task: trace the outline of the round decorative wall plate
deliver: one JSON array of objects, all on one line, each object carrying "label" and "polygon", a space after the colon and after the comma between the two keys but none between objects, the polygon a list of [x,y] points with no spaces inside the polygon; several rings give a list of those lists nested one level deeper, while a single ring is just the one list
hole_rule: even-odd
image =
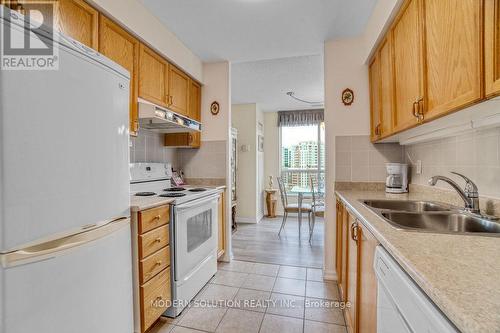
[{"label": "round decorative wall plate", "polygon": [[342,101],[344,105],[348,106],[352,104],[354,100],[354,93],[351,89],[347,88],[342,92]]},{"label": "round decorative wall plate", "polygon": [[219,113],[220,109],[219,103],[217,101],[213,101],[211,105],[210,110],[212,114],[213,115],[217,115]]}]

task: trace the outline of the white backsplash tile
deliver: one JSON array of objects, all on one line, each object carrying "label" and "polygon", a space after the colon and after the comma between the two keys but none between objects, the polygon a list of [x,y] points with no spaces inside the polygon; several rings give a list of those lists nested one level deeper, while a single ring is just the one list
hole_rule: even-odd
[{"label": "white backsplash tile", "polygon": [[371,144],[369,136],[337,136],[336,139],[335,167],[336,181],[349,182],[384,182],[386,177],[385,163],[392,162],[401,162],[404,160],[403,155],[403,148],[397,144]]},{"label": "white backsplash tile", "polygon": [[[411,184],[427,185],[429,178],[437,174],[449,177],[461,184],[465,184],[461,178],[450,173],[452,170],[463,174],[472,179],[478,186],[480,195],[495,197],[500,199],[500,128],[491,128],[493,129],[479,130],[444,139],[437,140],[431,142],[412,145],[405,147],[405,158],[408,163],[411,164],[406,154],[409,154],[413,161],[422,160],[422,174],[417,175],[415,166],[411,168]],[[450,188],[447,184],[440,182],[436,186],[449,189]]]}]

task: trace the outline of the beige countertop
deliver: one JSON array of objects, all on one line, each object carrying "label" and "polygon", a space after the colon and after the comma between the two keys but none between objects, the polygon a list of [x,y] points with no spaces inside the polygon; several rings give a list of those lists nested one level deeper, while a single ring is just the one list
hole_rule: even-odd
[{"label": "beige countertop", "polygon": [[359,201],[359,199],[392,199],[425,200],[424,195],[419,193],[402,195],[393,195],[378,191],[366,191],[340,190],[335,192],[346,205],[376,237],[384,248],[388,251],[419,286],[453,323],[464,333],[475,333],[500,332],[500,237],[491,237],[439,234],[397,230]]},{"label": "beige countertop", "polygon": [[143,197],[135,196],[131,195],[130,200],[131,212],[136,212],[164,205],[170,204],[176,198],[169,198],[154,196],[147,197]]}]

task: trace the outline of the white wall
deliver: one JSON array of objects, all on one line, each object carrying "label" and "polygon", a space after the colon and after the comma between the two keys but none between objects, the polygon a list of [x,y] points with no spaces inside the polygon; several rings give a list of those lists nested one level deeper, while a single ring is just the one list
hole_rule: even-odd
[{"label": "white wall", "polygon": [[[230,141],[231,111],[231,66],[229,62],[217,62],[215,63],[203,63],[203,69],[204,85],[202,89],[201,117],[203,134],[202,135],[202,141],[215,141],[226,140]],[[215,116],[211,114],[210,107],[213,101],[218,101],[220,108],[219,114]]]},{"label": "white wall", "polygon": [[[336,279],[335,266],[335,199],[334,194],[335,172],[335,138],[339,136],[368,135],[370,131],[369,116],[370,107],[369,102],[368,68],[364,63],[365,49],[365,41],[363,37],[326,42],[324,51],[325,85],[325,133],[326,149],[325,153],[326,171],[326,201],[325,224],[325,245],[324,266],[325,278]],[[341,100],[341,92],[346,88],[353,89],[355,96],[354,103],[350,106],[344,106]]]},{"label": "white wall", "polygon": [[[268,188],[269,176],[272,176],[273,182],[273,186],[276,190],[278,187],[277,178],[280,174],[280,136],[279,128],[277,124],[278,118],[278,112],[266,112],[264,115],[264,133],[265,137],[264,146],[264,174],[265,188]],[[275,196],[277,200],[277,214],[283,214],[283,209],[278,192]]]},{"label": "white wall", "polygon": [[[257,198],[257,162],[256,119],[256,104],[238,104],[232,106],[232,126],[238,130],[238,146],[237,163],[238,167],[237,174],[237,221],[245,223],[257,223],[257,207],[258,203]],[[247,147],[247,151],[243,151],[241,147]]]},{"label": "white wall", "polygon": [[[231,226],[231,199],[230,190],[232,181],[230,164],[231,156],[231,64],[228,62],[217,62],[215,63],[203,63],[203,72],[204,84],[202,88],[201,118],[202,126],[202,147],[206,141],[220,141],[225,142],[226,152],[225,156],[226,172],[226,222],[226,249],[228,249],[221,260],[229,261],[232,256],[232,242],[231,237],[232,233]],[[210,113],[210,106],[213,101],[217,101],[220,106],[219,114],[215,116]]]},{"label": "white wall", "polygon": [[197,80],[203,83],[203,72],[201,60],[189,49],[170,31],[148,10],[147,10],[139,0],[90,0],[89,2],[123,25],[136,35],[145,41],[152,47],[190,75]]},{"label": "white wall", "polygon": [[[264,127],[264,115],[257,104],[237,104],[232,106],[233,115],[232,120],[233,127],[237,128],[238,134],[238,160],[237,183],[237,221],[243,223],[257,223],[262,219],[264,212],[263,192],[264,186],[264,152],[258,152],[258,135],[265,135],[264,128],[260,133],[258,124],[261,123]],[[248,151],[242,151],[242,146],[248,147]]]}]

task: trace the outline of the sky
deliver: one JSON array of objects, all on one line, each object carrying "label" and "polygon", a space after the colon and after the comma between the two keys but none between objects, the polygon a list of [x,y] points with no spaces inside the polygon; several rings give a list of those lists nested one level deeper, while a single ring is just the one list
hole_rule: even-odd
[{"label": "sky", "polygon": [[288,147],[298,144],[300,142],[306,141],[317,140],[317,125],[312,126],[294,127],[282,127],[282,147]]}]

